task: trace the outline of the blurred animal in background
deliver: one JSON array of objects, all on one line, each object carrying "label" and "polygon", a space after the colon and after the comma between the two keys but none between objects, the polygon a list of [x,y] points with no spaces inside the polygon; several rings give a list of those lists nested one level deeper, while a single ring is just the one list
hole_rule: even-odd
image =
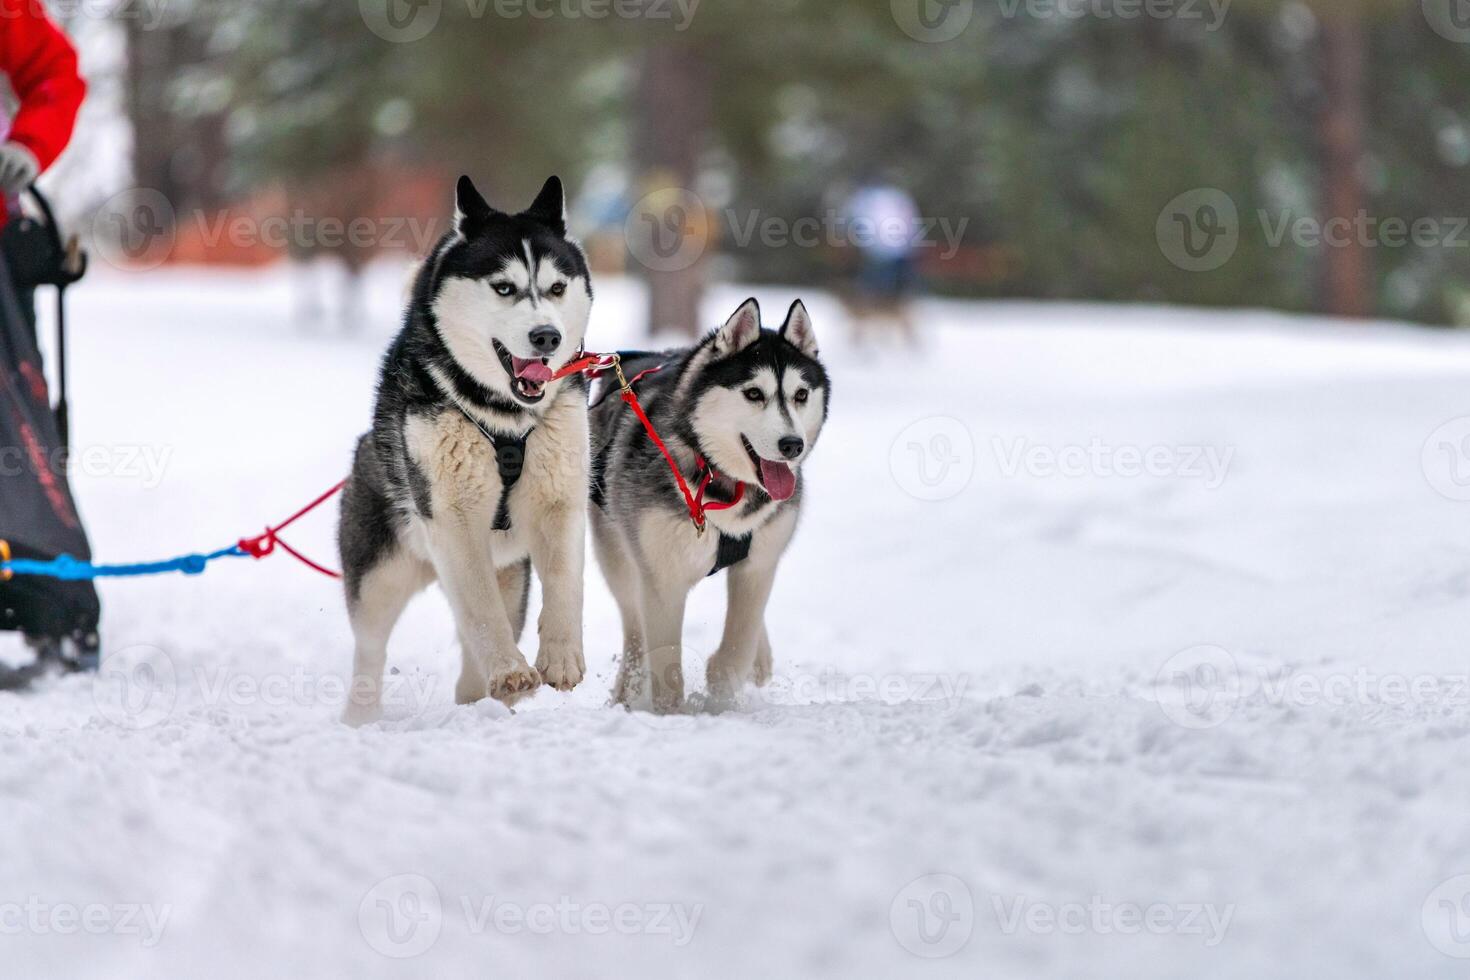
[{"label": "blurred animal in background", "polygon": [[779,561],[795,531],[801,502],[801,465],[809,457],[827,416],[830,385],[805,305],[796,300],[779,330],[762,329],[758,304],[750,298],[723,325],[694,346],[655,353],[624,353],[623,368],[689,487],[696,488],[696,504],[688,502],[660,449],[615,391],[601,388],[591,411],[593,439],[591,514],[598,562],[620,608],[624,647],[613,698],[625,706],[675,712],[683,704],[682,631],[687,594],[704,578],[727,569],[728,606],[721,645],[706,666],[711,703],[727,703],[747,680],[762,686],[772,674],[772,652],[763,617]]}]

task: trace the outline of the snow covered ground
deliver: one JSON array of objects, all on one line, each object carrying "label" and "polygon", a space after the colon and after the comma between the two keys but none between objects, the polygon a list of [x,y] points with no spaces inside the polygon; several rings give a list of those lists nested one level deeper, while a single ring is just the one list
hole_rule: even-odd
[{"label": "snow covered ground", "polygon": [[[782,570],[769,615],[779,677],[734,714],[651,717],[606,707],[618,634],[615,609],[594,569],[587,618],[588,680],[569,696],[544,690],[516,712],[451,704],[458,654],[443,597],[432,590],[411,608],[390,650],[400,686],[385,723],[357,731],[337,724],[350,643],[337,586],[284,558],[224,561],[199,580],[174,577],[104,584],[104,638],[114,669],[0,697],[0,934],[7,976],[323,976],[1297,977],[1461,977],[1470,953],[1470,740],[1470,503],[1470,340],[1393,325],[1343,326],[1264,315],[1060,306],[926,303],[926,351],[852,351],[832,302],[810,302],[836,380],[832,421],[808,469],[810,511]],[[295,327],[288,276],[97,273],[74,297],[77,490],[101,560],[138,560],[221,546],[286,515],[339,477],[368,414],[376,360],[396,321],[397,273],[381,269],[372,282],[373,321],[358,336]],[[607,281],[594,312],[594,345],[636,344],[641,297],[632,284]],[[724,594],[716,581],[695,593],[686,636],[689,677],[718,640]],[[331,513],[321,513],[289,540],[334,563]],[[742,295],[720,289],[706,310],[712,326]],[[788,290],[762,289],[768,309],[785,309]]]}]

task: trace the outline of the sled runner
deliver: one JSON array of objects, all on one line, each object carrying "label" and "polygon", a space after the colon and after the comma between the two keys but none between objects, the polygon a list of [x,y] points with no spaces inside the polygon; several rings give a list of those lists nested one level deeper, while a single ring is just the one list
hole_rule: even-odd
[{"label": "sled runner", "polygon": [[[67,478],[68,429],[66,383],[65,289],[85,273],[85,259],[74,241],[66,247],[48,202],[34,188],[30,193],[39,214],[15,214],[0,234],[0,560],[47,560],[63,554],[89,559],[91,550]],[[0,669],[0,688],[22,685],[55,663],[79,670],[96,667],[99,602],[91,582],[0,575],[0,630],[24,632],[37,660],[24,668]],[[31,306],[34,290],[42,285],[56,288],[58,396],[53,406],[39,352]]]}]

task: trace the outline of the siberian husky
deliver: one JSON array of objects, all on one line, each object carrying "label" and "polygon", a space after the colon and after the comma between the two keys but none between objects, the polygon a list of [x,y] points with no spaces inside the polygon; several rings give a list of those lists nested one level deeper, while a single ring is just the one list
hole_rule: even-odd
[{"label": "siberian husky", "polygon": [[[554,380],[554,372],[576,356],[583,342],[593,295],[581,247],[567,238],[562,183],[552,176],[527,211],[507,215],[490,207],[466,176],[457,186],[455,228],[441,239],[416,275],[401,331],[383,359],[372,428],[360,441],[342,500],[339,539],[348,611],[355,638],[354,678],[345,720],[356,724],[378,717],[388,637],[410,597],[436,579],[450,602],[464,659],[455,692],[459,704],[492,697],[511,704],[542,684],[568,691],[584,677],[582,622],[585,516],[589,463],[586,384],[580,376]],[[536,667],[529,665],[517,645],[526,617],[531,568],[544,586]]]},{"label": "siberian husky", "polygon": [[800,467],[811,452],[826,419],[830,387],[808,313],[800,300],[792,305],[779,331],[762,329],[758,304],[752,299],[743,303],[722,327],[691,348],[623,355],[623,371],[631,379],[648,415],[693,489],[713,470],[704,498],[718,506],[740,499],[736,506],[707,511],[707,530],[700,534],[668,465],[636,417],[611,390],[601,393],[591,412],[593,439],[591,513],[597,559],[619,606],[624,632],[621,664],[613,696],[622,705],[667,711],[679,709],[685,699],[680,644],[687,594],[702,578],[727,568],[728,606],[722,641],[706,667],[710,702],[727,703],[747,679],[763,685],[770,677],[773,659],[763,617],[779,560],[795,530],[802,494]]}]

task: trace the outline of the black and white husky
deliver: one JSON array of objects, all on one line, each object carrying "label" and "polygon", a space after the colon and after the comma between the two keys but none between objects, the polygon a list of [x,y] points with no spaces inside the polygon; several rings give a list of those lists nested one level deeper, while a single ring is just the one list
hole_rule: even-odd
[{"label": "black and white husky", "polygon": [[687,594],[703,577],[728,568],[728,606],[722,641],[706,667],[711,702],[727,702],[747,679],[762,685],[771,676],[771,647],[763,619],[779,560],[795,530],[802,496],[799,468],[815,444],[827,414],[830,385],[804,304],[794,302],[780,331],[762,329],[758,304],[747,299],[725,324],[691,348],[623,356],[626,376],[658,368],[635,383],[641,403],[693,489],[713,470],[705,500],[718,504],[740,499],[734,507],[708,511],[706,532],[699,533],[668,465],[635,416],[612,389],[601,395],[591,411],[593,434],[592,521],[598,561],[619,606],[623,625],[623,655],[613,698],[626,706],[676,710],[684,700],[681,637]]},{"label": "black and white husky", "polygon": [[[410,597],[437,578],[452,608],[464,659],[455,698],[463,704],[489,696],[510,703],[545,684],[570,690],[584,675],[582,627],[585,515],[589,463],[586,384],[579,376],[557,381],[553,372],[573,358],[582,346],[593,295],[582,249],[567,238],[561,181],[552,176],[527,211],[511,215],[491,209],[466,176],[458,183],[455,229],[443,237],[417,273],[402,330],[384,357],[372,428],[358,443],[354,464],[343,494],[339,539],[349,615],[355,638],[354,680],[345,719],[356,724],[378,716],[388,637]],[[544,598],[534,670],[516,646],[526,618],[531,567],[542,581]]]}]

